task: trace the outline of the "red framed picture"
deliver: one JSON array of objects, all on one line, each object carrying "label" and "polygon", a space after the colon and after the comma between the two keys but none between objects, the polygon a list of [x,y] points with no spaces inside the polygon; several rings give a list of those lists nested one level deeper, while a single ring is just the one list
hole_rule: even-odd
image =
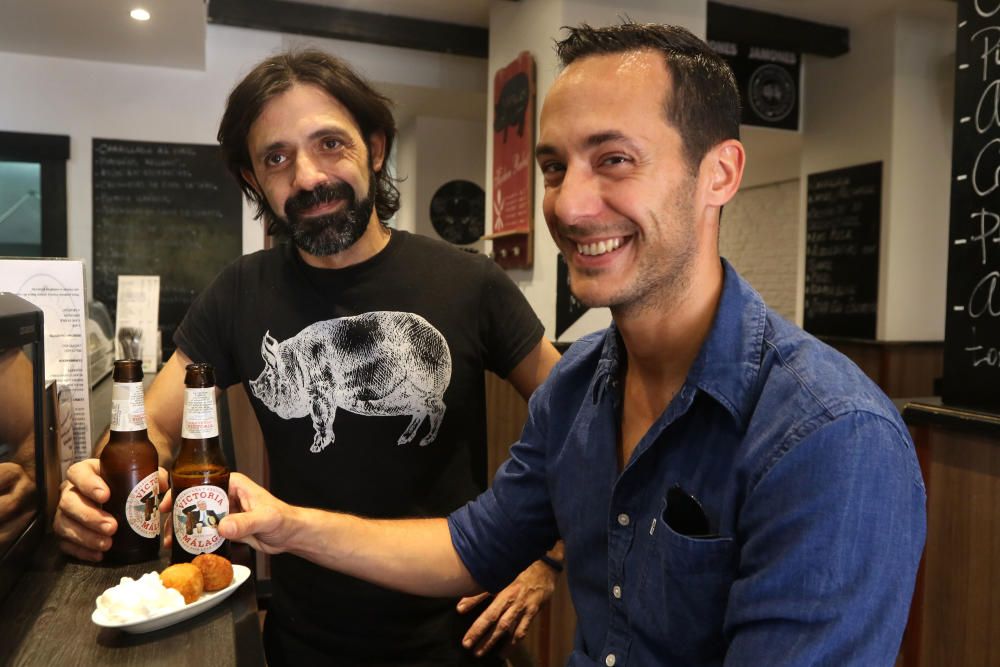
[{"label": "red framed picture", "polygon": [[494,259],[504,268],[528,268],[532,266],[533,217],[534,137],[536,85],[534,60],[530,53],[522,51],[514,61],[497,71],[494,77],[494,122],[491,211],[492,231],[486,238],[492,239]]}]

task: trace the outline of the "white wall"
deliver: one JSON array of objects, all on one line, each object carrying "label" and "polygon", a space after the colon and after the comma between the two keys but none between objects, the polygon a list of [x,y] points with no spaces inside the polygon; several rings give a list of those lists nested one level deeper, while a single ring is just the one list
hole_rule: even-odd
[{"label": "white wall", "polygon": [[406,124],[398,128],[399,136],[396,145],[395,175],[402,180],[397,184],[400,194],[401,206],[395,217],[395,227],[411,232],[416,232],[416,207],[409,204],[416,201],[417,184],[416,173],[418,144],[416,132],[416,118],[411,118]]},{"label": "white wall", "polygon": [[885,277],[879,338],[885,340],[943,340],[946,308],[946,276],[950,203],[952,128],[954,97],[955,5],[940,2],[945,10],[945,16],[898,15],[895,24],[891,176],[887,191],[891,214],[883,231],[884,252],[882,266]]},{"label": "white wall", "polygon": [[[490,7],[488,111],[485,135],[486,141],[486,159],[485,190],[487,194],[487,234],[492,230],[492,176],[494,104],[493,75],[515,59],[521,51],[529,51],[535,59],[536,75],[535,133],[544,93],[551,86],[557,72],[557,60],[551,44],[561,24],[561,0],[523,0],[519,2],[494,2]],[[541,209],[541,184],[539,172],[534,168],[534,264],[532,269],[507,271],[509,276],[517,282],[545,327],[547,337],[555,337],[555,322],[556,248],[548,234]]]},{"label": "white wall", "polygon": [[725,207],[721,222],[719,251],[759,293],[770,307],[790,321],[795,317],[797,289],[798,216],[800,181],[796,179],[776,183],[742,188],[734,199]]},{"label": "white wall", "polygon": [[[475,121],[418,116],[415,122],[414,132],[415,144],[410,150],[415,150],[416,161],[412,171],[404,175],[413,181],[414,232],[440,239],[430,220],[430,202],[437,189],[447,182],[460,179],[473,182],[483,188],[485,179],[485,145],[482,139],[485,132],[485,122]],[[468,247],[482,248],[482,242]]]},{"label": "white wall", "polygon": [[[35,56],[0,52],[0,126],[0,130],[70,135],[72,146],[67,175],[68,219],[68,255],[83,258],[89,266],[92,255],[91,139],[97,138],[214,144],[217,127],[229,90],[260,60],[294,45],[312,44],[342,57],[373,81],[436,88],[482,90],[485,86],[485,70],[481,59],[334,40],[312,39],[254,30],[208,25],[205,72]],[[244,209],[244,251],[260,248],[262,230]]]},{"label": "white wall", "polygon": [[[851,52],[835,59],[807,55],[803,60],[805,71],[801,181],[798,251],[796,322],[803,320],[804,284],[806,191],[809,174],[874,162],[883,162],[883,192],[887,192],[893,168],[891,156],[894,58],[893,48],[894,16],[884,16],[851,31]],[[882,234],[881,247],[885,251],[890,210],[888,197],[883,197],[881,215]],[[880,331],[885,295],[880,285],[878,327]],[[884,284],[884,258],[880,258],[880,283]]]},{"label": "white wall", "polygon": [[[879,273],[879,305],[876,339],[888,341],[943,340],[947,257],[948,204],[950,196],[951,127],[953,98],[951,65],[954,57],[954,4],[936,3],[933,10],[920,14],[903,12],[886,14],[851,31],[851,52],[834,60],[807,56],[803,145],[801,171],[803,185],[809,174],[877,161],[884,162]],[[804,262],[806,187],[800,197],[799,276],[803,275]],[[796,319],[801,322],[804,285],[800,277]]]},{"label": "white wall", "polygon": [[740,129],[740,137],[746,151],[746,162],[741,186],[741,190],[759,186],[799,179],[802,144],[802,131],[783,130],[771,128],[742,125]]},{"label": "white wall", "polygon": [[[575,25],[585,22],[595,26],[617,23],[621,17],[627,16],[637,22],[658,22],[683,25],[699,36],[705,36],[706,4],[704,0],[621,0],[611,3],[600,0],[522,0],[518,2],[500,2],[491,4],[490,19],[489,76],[516,58],[521,51],[528,50],[535,58],[537,96],[535,122],[536,127],[544,98],[558,73],[557,59],[553,49],[553,40],[562,36],[559,28],[564,25]],[[536,168],[534,175],[534,267],[529,270],[517,270],[507,272],[520,286],[543,323],[549,337],[555,337],[555,313],[557,270],[557,249],[546,228],[541,206],[543,191],[540,176]],[[610,324],[610,314],[608,308],[590,310],[561,336],[562,340],[570,341]],[[486,189],[488,200],[492,193],[493,117],[493,85],[489,84],[489,115],[487,120]],[[488,206],[487,233],[491,228],[492,207]]]}]

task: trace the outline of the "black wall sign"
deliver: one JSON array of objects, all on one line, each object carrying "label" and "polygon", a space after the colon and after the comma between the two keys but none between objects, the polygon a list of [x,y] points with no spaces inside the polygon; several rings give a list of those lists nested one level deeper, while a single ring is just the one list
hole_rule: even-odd
[{"label": "black wall sign", "polygon": [[952,166],[944,362],[943,400],[950,403],[987,407],[1000,406],[1000,296],[997,292],[1000,280],[1000,0],[959,0],[958,9]]},{"label": "black wall sign", "polygon": [[807,189],[807,240],[806,247],[804,328],[815,335],[875,339],[877,315],[882,162],[808,175]]},{"label": "black wall sign", "polygon": [[556,338],[558,338],[584,314],[590,309],[578,301],[571,293],[568,267],[565,259],[560,252],[557,256],[556,314]]},{"label": "black wall sign", "polygon": [[709,45],[725,59],[732,69],[740,90],[742,112],[741,124],[793,130],[798,130],[799,108],[800,58],[799,53],[730,42],[710,40]]},{"label": "black wall sign", "polygon": [[161,276],[159,316],[165,360],[174,349],[172,335],[194,298],[226,264],[240,255],[242,248],[242,211],[240,190],[225,168],[218,146],[93,139],[93,278],[94,298],[104,303],[114,315],[117,296],[117,278],[120,274],[157,275]]}]

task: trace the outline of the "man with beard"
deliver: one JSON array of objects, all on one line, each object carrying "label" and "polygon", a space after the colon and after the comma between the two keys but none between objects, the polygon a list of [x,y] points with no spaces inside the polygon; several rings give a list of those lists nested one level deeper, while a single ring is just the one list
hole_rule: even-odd
[{"label": "man with beard", "polygon": [[[397,133],[388,102],[342,62],[316,50],[272,56],[252,70],[231,92],[218,134],[229,168],[269,229],[290,242],[242,258],[228,267],[195,301],[175,335],[177,350],[156,378],[145,398],[149,431],[165,466],[179,447],[185,366],[192,360],[213,364],[219,387],[244,383],[266,440],[272,492],[290,503],[375,517],[446,516],[486,488],[485,370],[506,378],[527,399],[559,358],[521,292],[489,258],[462,252],[445,243],[391,229],[385,223],[400,206],[386,161]],[[469,628],[478,599],[442,600],[398,593],[334,572],[292,554],[272,558],[272,595],[263,632],[269,665],[434,665],[496,664],[496,654],[477,659],[492,647],[524,636],[529,622],[553,589],[561,547],[546,559],[527,566],[519,580],[496,597]],[[100,560],[116,527],[98,505],[108,494],[93,459],[71,467],[54,523],[63,551],[83,559]]]},{"label": "man with beard", "polygon": [[528,423],[490,490],[446,519],[379,521],[286,505],[238,474],[230,479],[230,498],[243,510],[222,520],[219,533],[271,552],[295,553],[343,572],[416,594],[449,595],[500,589],[559,535],[565,542],[568,580],[578,618],[572,665],[886,665],[895,663],[925,536],[925,493],[912,441],[892,403],[846,358],[769,310],[755,291],[718,254],[721,209],[738,191],[745,161],[739,137],[739,94],[731,71],[710,47],[680,27],[627,24],[605,28],[576,27],[556,46],[564,66],[543,102],[536,156],[544,178],[543,209],[551,235],[568,261],[572,291],[586,305],[611,307],[613,326],[575,342],[532,398]]}]

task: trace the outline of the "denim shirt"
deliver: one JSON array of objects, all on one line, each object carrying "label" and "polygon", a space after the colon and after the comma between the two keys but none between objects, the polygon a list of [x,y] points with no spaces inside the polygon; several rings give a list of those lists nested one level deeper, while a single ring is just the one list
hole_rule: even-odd
[{"label": "denim shirt", "polygon": [[[498,591],[561,536],[565,540],[568,582],[578,619],[570,665],[770,665],[892,665],[899,649],[926,531],[925,492],[912,441],[893,404],[846,358],[770,311],[755,291],[724,261],[724,287],[714,324],[681,389],[639,443],[623,471],[618,471],[617,450],[624,350],[614,326],[576,342],[530,400],[528,423],[489,491],[448,517],[453,544],[473,578],[487,590]],[[687,534],[666,520],[668,491],[676,485],[701,504],[709,526],[698,535]]]}]

